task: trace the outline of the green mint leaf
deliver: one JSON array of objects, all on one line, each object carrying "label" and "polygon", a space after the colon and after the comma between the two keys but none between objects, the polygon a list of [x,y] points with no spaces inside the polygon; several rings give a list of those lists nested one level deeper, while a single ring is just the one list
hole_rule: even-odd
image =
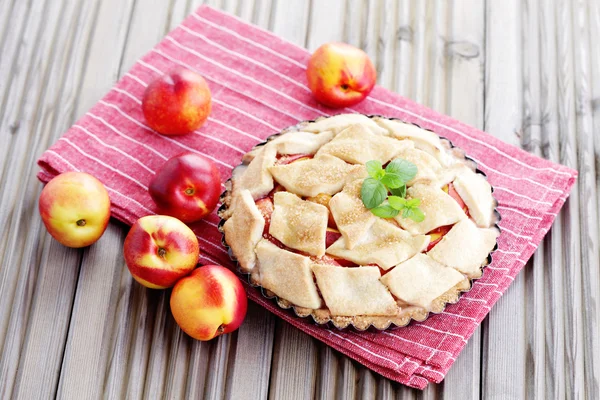
[{"label": "green mint leaf", "polygon": [[415,215],[412,219],[416,222],[421,222],[425,219],[425,215],[424,214],[420,208],[415,208],[413,211]]},{"label": "green mint leaf", "polygon": [[371,210],[372,213],[376,216],[383,218],[392,218],[398,215],[399,211],[395,209],[388,204],[384,204],[384,205],[379,206],[372,209]]},{"label": "green mint leaf", "polygon": [[391,191],[392,195],[404,198],[406,195],[406,185],[403,185],[397,188],[390,188],[390,193]]},{"label": "green mint leaf", "polygon": [[366,168],[369,175],[371,177],[378,180],[381,179],[382,175],[383,170],[381,162],[377,160],[371,160],[366,163]]},{"label": "green mint leaf", "polygon": [[413,208],[409,208],[405,209],[402,215],[405,218],[409,218],[416,222],[421,222],[424,220],[425,216],[421,209],[417,207]]},{"label": "green mint leaf", "polygon": [[379,180],[389,189],[393,189],[398,188],[404,185],[404,183],[400,177],[396,174],[392,173],[387,173],[386,171],[385,175]]},{"label": "green mint leaf", "polygon": [[385,168],[386,174],[391,173],[398,175],[405,183],[411,180],[416,176],[417,172],[417,166],[413,163],[409,161],[400,158],[396,158],[396,159],[390,162]]},{"label": "green mint leaf", "polygon": [[420,199],[418,198],[414,198],[407,201],[407,206],[411,208],[416,208],[420,206]]},{"label": "green mint leaf", "polygon": [[389,196],[388,199],[390,206],[397,210],[401,211],[406,209],[406,199],[396,196]]},{"label": "green mint leaf", "polygon": [[383,184],[379,181],[373,178],[366,178],[363,182],[361,189],[361,197],[364,204],[366,208],[371,209],[376,207],[380,205],[385,199],[387,195],[387,190]]}]

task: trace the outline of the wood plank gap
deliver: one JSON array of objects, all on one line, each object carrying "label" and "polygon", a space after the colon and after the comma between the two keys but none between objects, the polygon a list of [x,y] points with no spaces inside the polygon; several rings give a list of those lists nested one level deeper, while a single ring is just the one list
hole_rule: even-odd
[{"label": "wood plank gap", "polygon": [[[598,241],[599,232],[597,203],[599,195],[596,191],[596,176],[594,148],[594,124],[592,112],[592,70],[599,67],[591,64],[589,25],[589,1],[579,0],[573,4],[573,41],[575,61],[574,83],[576,92],[577,152],[579,171],[578,185],[580,195],[579,207],[581,251],[581,274],[583,313],[583,351],[585,395],[591,398],[600,398],[600,365],[595,365],[594,361],[600,362],[600,295],[600,257]],[[591,43],[597,43],[597,38],[592,38]]]},{"label": "wood plank gap", "polygon": [[[580,230],[578,212],[579,202],[578,183],[573,189],[570,197],[565,204],[562,215],[564,230],[563,235],[565,267],[562,271],[565,289],[562,293],[565,313],[565,359],[566,365],[565,384],[567,397],[584,398],[584,393],[580,390],[584,389],[584,374],[583,325],[581,309],[582,305],[581,292],[581,259],[579,234]],[[561,1],[557,13],[557,26],[561,27],[561,35],[558,35],[558,57],[559,65],[558,78],[559,124],[560,162],[574,168],[578,168],[576,153],[576,120],[576,114],[574,82],[574,68],[573,35],[572,10],[568,3]]]},{"label": "wood plank gap", "polygon": [[134,16],[134,12],[138,0],[131,0],[129,7],[128,14],[128,20],[127,20],[125,32],[123,40],[123,47],[120,52],[121,56],[118,65],[118,77],[122,76],[124,72],[123,70],[125,57],[126,53],[125,51],[128,41],[129,37]]},{"label": "wood plank gap", "polygon": [[[597,2],[591,2],[587,5],[590,7],[588,14],[589,53],[591,58],[591,110],[593,118],[593,133],[595,160],[595,173],[597,200],[596,206],[597,212],[597,217],[596,226],[600,228],[600,139],[599,135],[600,129],[600,69],[596,66],[600,65],[600,52],[598,52],[596,44],[597,38],[600,37],[600,4]],[[592,298],[596,299],[596,306],[595,304],[596,315],[595,320],[591,321],[591,328],[592,332],[587,334],[594,340],[595,351],[593,348],[591,353],[593,357],[593,371],[590,372],[593,377],[596,397],[600,397],[600,314],[600,306],[598,303],[600,300],[600,288],[597,286]],[[596,273],[600,275],[600,265],[596,264]],[[600,277],[596,282],[600,285]],[[598,249],[598,255],[600,258],[600,249]]]},{"label": "wood plank gap", "polygon": [[[16,16],[11,16],[7,25],[7,32],[15,32],[17,35],[6,35],[6,40],[3,44],[2,51],[3,56],[0,60],[0,82],[9,82],[2,92],[0,89],[0,122],[4,117],[7,106],[7,100],[9,92],[13,82],[12,77],[19,58],[20,53],[23,48],[22,41],[31,17],[32,3],[36,0],[28,0],[26,1],[19,1],[15,3],[19,6]],[[12,44],[13,47],[7,51],[4,47],[7,42]],[[8,41],[9,36],[18,38],[18,40]],[[3,66],[3,61],[8,64]],[[11,11],[15,10],[14,6]]]}]

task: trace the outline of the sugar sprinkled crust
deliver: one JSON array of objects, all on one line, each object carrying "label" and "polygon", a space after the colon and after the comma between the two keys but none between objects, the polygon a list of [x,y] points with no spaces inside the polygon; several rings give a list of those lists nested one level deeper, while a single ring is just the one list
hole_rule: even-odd
[{"label": "sugar sprinkled crust", "polygon": [[429,311],[434,300],[445,293],[460,282],[467,278],[456,270],[444,266],[425,254],[420,253],[398,265],[391,271],[381,278],[381,282],[399,299],[406,303],[419,306]]},{"label": "sugar sprinkled crust", "polygon": [[480,227],[486,228],[492,226],[493,210],[495,207],[495,201],[492,195],[491,185],[487,181],[481,174],[477,174],[469,170],[463,170],[456,178],[454,182],[454,187],[469,209],[469,212],[476,224]]},{"label": "sugar sprinkled crust", "polygon": [[349,164],[339,158],[326,154],[311,159],[303,160],[285,165],[278,165],[270,167],[269,170],[275,179],[289,191],[301,196],[312,197],[316,196],[321,193],[332,195],[342,190],[345,184],[361,177],[366,177],[366,169],[361,165],[355,165]]},{"label": "sugar sprinkled crust", "polygon": [[312,268],[318,284],[327,306],[333,315],[344,316],[367,315],[396,315],[399,311],[397,304],[386,288],[379,280],[381,274],[377,267],[348,268],[313,264]]},{"label": "sugar sprinkled crust", "polygon": [[303,200],[296,195],[288,192],[278,192],[274,194],[274,210],[271,219],[269,233],[288,247],[303,252],[319,257],[324,256],[326,244],[325,238],[328,218],[328,211],[325,206],[308,201]]},{"label": "sugar sprinkled crust", "polygon": [[364,179],[359,179],[346,185],[342,191],[331,198],[329,202],[329,207],[337,226],[344,240],[345,249],[353,249],[378,218],[373,214],[364,206],[360,197],[360,190]]},{"label": "sugar sprinkled crust", "polygon": [[362,125],[351,125],[339,133],[334,139],[322,146],[317,155],[329,154],[352,164],[365,164],[371,160],[377,160],[382,163],[386,163],[406,150],[410,148],[415,148],[413,142],[408,140],[397,140],[386,136],[374,134],[366,127]]},{"label": "sugar sprinkled crust", "polygon": [[258,242],[262,236],[265,224],[265,220],[254,202],[250,191],[246,190],[242,190],[237,192],[232,201],[232,212],[231,217],[223,224],[223,229],[228,241],[228,243],[235,255],[241,267],[244,271],[249,272],[254,268],[256,260],[254,249]]},{"label": "sugar sprinkled crust", "polygon": [[261,148],[254,158],[249,164],[246,170],[237,178],[236,189],[243,190],[248,190],[255,200],[264,196],[270,192],[274,187],[274,183],[269,168],[275,164],[277,154],[277,150],[275,146],[268,144]]},{"label": "sugar sprinkled crust", "polygon": [[[247,166],[236,169],[220,215],[227,220],[223,226],[224,238],[245,272],[252,271],[252,281],[266,289],[266,294],[277,296],[279,306],[293,308],[300,317],[310,315],[319,323],[331,322],[341,328],[352,325],[358,329],[374,326],[382,330],[392,324],[402,326],[412,319],[424,320],[430,312],[441,312],[447,302],[456,302],[461,292],[470,288],[470,278],[479,277],[499,234],[491,189],[484,177],[475,173],[474,164],[466,159],[463,152],[440,139],[436,134],[413,125],[380,117],[371,118],[355,114],[344,114],[308,123],[302,123],[269,141],[267,145],[251,151],[243,158]],[[418,175],[407,184],[407,197],[420,198],[426,218],[421,224],[398,217],[389,221],[376,217],[361,203],[360,188],[367,173],[363,164],[374,158],[384,163],[398,157],[406,159],[418,165]],[[243,247],[236,243],[249,235],[235,232],[233,225],[247,231],[239,215],[250,207],[235,201],[242,189],[255,200],[268,195],[275,203],[273,214],[267,217],[267,228],[258,240],[257,210],[251,209],[253,236]],[[469,215],[448,195],[445,186],[452,182],[468,208]],[[428,250],[431,230],[446,226],[447,233]],[[276,160],[289,154],[306,154],[302,159],[283,163]],[[247,248],[253,248],[255,257],[248,256]],[[264,193],[269,184],[270,177],[273,191]],[[325,241],[332,244],[323,252]],[[339,230],[324,229],[329,225]]]},{"label": "sugar sprinkled crust", "polygon": [[327,249],[327,253],[352,261],[359,265],[377,264],[382,269],[387,270],[411,257],[425,249],[430,241],[429,236],[423,235],[412,235],[391,223],[382,219],[378,218],[372,225],[360,242],[351,249],[347,249],[344,238],[340,238]]},{"label": "sugar sprinkled crust", "polygon": [[425,234],[439,227],[453,224],[467,217],[465,213],[454,199],[438,187],[430,185],[417,184],[407,189],[407,198],[416,198],[420,199],[420,207],[425,215],[425,219],[421,222],[416,222],[408,218],[404,218],[400,215],[394,218],[401,227],[414,235],[421,234]]},{"label": "sugar sprinkled crust", "polygon": [[463,219],[452,227],[452,228],[431,251],[427,254],[443,265],[454,268],[472,278],[478,278],[482,273],[481,268],[487,260],[487,256],[494,248],[499,233],[496,228],[478,228],[472,220],[468,219]]},{"label": "sugar sprinkled crust", "polygon": [[259,260],[258,267],[258,275],[262,286],[280,296],[288,299],[301,307],[314,308],[320,308],[322,304],[311,271],[311,262],[310,258],[282,249],[267,240],[263,239],[256,245],[256,253]]}]

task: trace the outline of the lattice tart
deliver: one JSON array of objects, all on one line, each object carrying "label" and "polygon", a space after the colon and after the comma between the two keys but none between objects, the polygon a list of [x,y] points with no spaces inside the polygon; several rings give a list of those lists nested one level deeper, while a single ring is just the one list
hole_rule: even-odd
[{"label": "lattice tart", "polygon": [[465,153],[433,132],[394,119],[356,114],[342,114],[299,124],[271,137],[245,155],[242,164],[235,168],[222,199],[224,204],[219,211],[224,242],[242,272],[249,275],[252,284],[262,287],[266,297],[274,297],[281,307],[294,309],[298,316],[311,315],[317,323],[331,322],[340,329],[350,325],[362,330],[372,326],[383,330],[391,325],[404,326],[412,319],[422,321],[431,313],[440,313],[447,303],[457,301],[461,293],[470,289],[472,279],[479,278],[497,246],[499,216],[490,184]]}]

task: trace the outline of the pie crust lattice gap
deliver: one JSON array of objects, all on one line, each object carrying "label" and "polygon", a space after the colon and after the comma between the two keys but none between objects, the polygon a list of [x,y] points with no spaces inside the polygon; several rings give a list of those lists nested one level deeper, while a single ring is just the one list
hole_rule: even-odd
[{"label": "pie crust lattice gap", "polygon": [[[500,215],[486,176],[466,154],[447,139],[417,125],[377,115],[342,114],[302,122],[271,136],[243,156],[241,164],[235,168],[221,197],[222,205],[218,211],[223,244],[249,282],[284,309],[292,308],[298,317],[312,317],[317,324],[330,324],[341,329],[350,326],[362,331],[371,327],[380,330],[408,325],[411,320],[424,321],[431,314],[441,313],[447,304],[457,302],[492,260],[492,253],[497,249]],[[364,207],[360,198],[361,181],[367,176],[364,163],[375,158],[384,164],[396,158],[404,158],[418,166],[418,173],[407,185],[407,196],[419,198],[427,219],[419,223],[400,216],[389,219],[376,217]]]}]

